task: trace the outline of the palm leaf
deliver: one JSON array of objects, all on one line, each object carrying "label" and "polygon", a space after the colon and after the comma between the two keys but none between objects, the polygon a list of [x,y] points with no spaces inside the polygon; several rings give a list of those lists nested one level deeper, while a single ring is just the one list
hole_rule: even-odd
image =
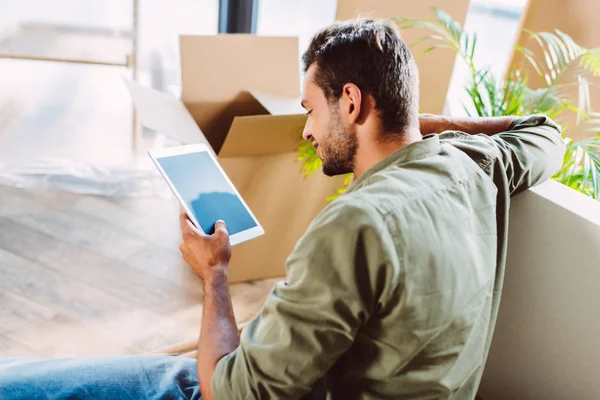
[{"label": "palm leaf", "polygon": [[596,48],[585,51],[585,53],[581,55],[580,61],[580,65],[585,69],[591,72],[595,76],[600,76],[600,48]]},{"label": "palm leaf", "polygon": [[456,51],[471,67],[477,39],[475,34],[468,35],[464,33],[460,24],[453,20],[451,16],[442,10],[434,8],[434,12],[436,16],[436,21],[423,20],[400,17],[393,18],[400,30],[419,28],[423,28],[429,30],[435,34],[425,36],[410,44],[411,48],[426,41],[431,40],[438,44],[430,46],[416,55],[417,58],[433,50],[439,48],[450,48]]},{"label": "palm leaf", "polygon": [[434,8],[434,12],[440,24],[456,43],[460,42],[462,34],[462,29],[460,23],[454,21],[450,15],[444,11],[438,8]]},{"label": "palm leaf", "polygon": [[544,73],[536,58],[534,53],[530,50],[519,45],[515,45],[515,50],[523,55],[529,63],[533,66],[539,77],[543,79],[544,75]]},{"label": "palm leaf", "polygon": [[504,84],[501,115],[524,115],[524,109],[523,105],[525,100],[525,93],[527,89],[526,83],[526,79],[521,76],[518,70],[512,69],[508,76],[508,80]]},{"label": "palm leaf", "polygon": [[343,194],[344,194],[352,182],[354,178],[354,173],[350,173],[345,176],[345,177],[342,188],[337,190],[335,195],[329,196],[325,199],[328,201],[332,201],[338,198]]},{"label": "palm leaf", "polygon": [[417,57],[417,58],[426,54],[433,50],[440,48],[448,48],[452,49],[452,47],[446,44],[442,44],[444,43],[440,44],[437,44],[429,47],[419,53],[414,56]]},{"label": "palm leaf", "polygon": [[410,46],[412,48],[425,41],[430,40],[445,41],[444,37],[438,34],[439,35],[430,35],[424,36],[409,44],[409,48]]},{"label": "palm leaf", "polygon": [[578,64],[580,57],[587,51],[575,43],[570,36],[556,29],[556,33],[544,32],[537,33],[533,32],[529,32],[530,36],[536,41],[542,50],[542,54],[545,64],[539,63],[540,68],[543,72],[543,76],[547,85],[551,86],[563,76],[570,67]]},{"label": "palm leaf", "polygon": [[[564,161],[561,170],[555,175],[554,179],[596,199],[600,199],[600,132],[595,137],[574,141],[568,141]],[[600,126],[596,126],[596,130],[600,131]]]},{"label": "palm leaf", "polygon": [[[478,116],[494,116],[517,115],[523,115],[525,90],[527,90],[525,79],[513,68],[509,74],[509,78],[504,82],[497,80],[489,70],[485,69],[478,72],[466,88],[468,94],[471,102]],[[471,114],[467,105],[463,104],[463,107],[469,115]]]},{"label": "palm leaf", "polygon": [[[543,63],[536,59],[534,52],[519,46],[515,47],[533,67],[537,74],[544,82],[547,88],[552,91],[554,87],[559,86],[562,79],[569,73],[579,78],[580,77],[591,74],[596,76],[600,75],[600,49],[596,49],[588,50],[578,45],[570,36],[559,30],[555,30],[555,33],[543,32],[537,33],[528,31],[530,37],[536,41],[542,51],[542,55]],[[546,96],[541,96],[539,100],[541,102],[546,101]]]},{"label": "palm leaf", "polygon": [[310,176],[320,168],[322,164],[321,160],[316,156],[316,150],[310,141],[305,141],[299,145],[298,150],[297,161],[302,162],[301,169],[306,177]]}]

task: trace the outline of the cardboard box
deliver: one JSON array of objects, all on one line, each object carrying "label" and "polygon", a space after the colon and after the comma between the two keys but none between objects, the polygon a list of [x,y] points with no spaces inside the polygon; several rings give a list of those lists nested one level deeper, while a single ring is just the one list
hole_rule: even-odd
[{"label": "cardboard box", "polygon": [[296,148],[303,140],[301,136],[306,120],[300,101],[300,81],[297,37],[268,37],[235,34],[211,36],[182,36],[180,40],[182,79],[182,93],[181,100],[141,86],[133,82],[126,82],[144,126],[177,139],[183,143],[205,143],[212,147],[224,169],[265,230],[265,235],[234,247],[229,276],[230,283],[285,275],[285,261],[297,241],[320,210],[327,204],[326,197],[342,186],[343,177],[329,178],[319,172],[306,180],[296,159]]}]

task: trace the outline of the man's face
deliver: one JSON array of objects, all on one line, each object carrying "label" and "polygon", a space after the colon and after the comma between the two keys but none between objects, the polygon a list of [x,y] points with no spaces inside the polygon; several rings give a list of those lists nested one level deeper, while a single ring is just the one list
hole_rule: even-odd
[{"label": "man's face", "polygon": [[323,91],[313,79],[318,66],[314,63],[306,72],[304,84],[302,105],[307,110],[308,118],[303,134],[304,139],[312,141],[317,150],[317,156],[323,161],[323,171],[326,175],[331,176],[353,172],[358,143],[356,133],[351,130],[348,125],[344,123],[344,117],[340,112],[339,102],[329,103]]}]

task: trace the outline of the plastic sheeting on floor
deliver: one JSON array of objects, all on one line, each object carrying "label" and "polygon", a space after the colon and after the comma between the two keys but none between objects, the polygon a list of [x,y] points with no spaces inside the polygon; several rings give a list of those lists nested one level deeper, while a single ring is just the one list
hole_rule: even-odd
[{"label": "plastic sheeting on floor", "polygon": [[59,190],[82,194],[105,196],[132,197],[157,197],[168,198],[171,191],[150,160],[139,159],[122,166],[112,167],[104,165],[96,165],[80,161],[54,158],[45,158],[23,165],[10,167],[0,164],[0,185],[23,188],[30,188],[46,190]]}]

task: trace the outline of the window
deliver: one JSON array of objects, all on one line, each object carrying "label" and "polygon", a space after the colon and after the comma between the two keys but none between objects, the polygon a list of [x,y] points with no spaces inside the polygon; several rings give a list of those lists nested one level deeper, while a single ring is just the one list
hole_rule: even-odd
[{"label": "window", "polygon": [[[98,164],[117,164],[131,160],[133,111],[130,98],[123,84],[122,77],[131,77],[131,71],[126,67],[21,59],[0,59],[0,159],[5,166],[27,164],[44,157],[71,159]],[[71,59],[108,62],[124,66],[132,48],[131,36],[134,19],[134,0],[56,0],[45,2],[34,0],[0,0],[0,53],[22,57]],[[180,81],[178,34],[217,34],[219,0],[138,0],[138,81],[164,91],[177,92]]]},{"label": "window", "polygon": [[[475,64],[478,68],[489,66],[495,77],[502,79],[505,74],[512,55],[513,47],[516,41],[519,28],[521,14],[523,13],[527,0],[475,0],[471,2],[463,30],[468,33],[474,32],[478,35],[475,53]],[[446,101],[446,113],[455,116],[467,116],[462,104],[468,104],[468,95],[465,90],[465,86],[471,78],[463,59],[457,58],[453,72]]]},{"label": "window", "polygon": [[257,24],[257,35],[285,36],[299,36],[299,51],[301,55],[307,48],[313,34],[321,28],[334,22],[335,18],[337,1],[334,0],[260,0],[259,4]]}]

